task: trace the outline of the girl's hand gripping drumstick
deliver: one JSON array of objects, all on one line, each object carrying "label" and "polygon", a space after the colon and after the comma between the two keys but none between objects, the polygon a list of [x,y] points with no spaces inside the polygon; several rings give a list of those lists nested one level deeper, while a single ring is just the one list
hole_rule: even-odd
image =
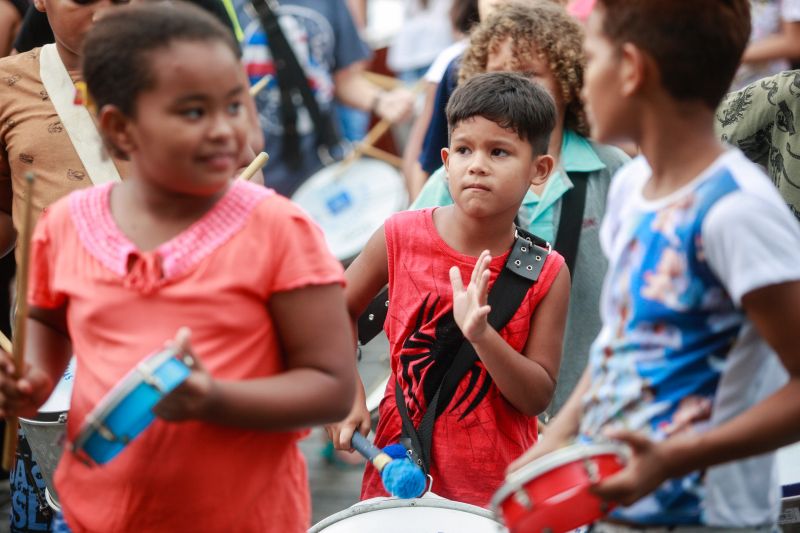
[{"label": "girl's hand gripping drumstick", "polygon": [[352,447],[373,464],[380,473],[385,489],[394,496],[405,499],[418,497],[424,492],[427,484],[425,475],[422,470],[408,459],[394,459],[375,446],[356,430],[353,435],[351,441]]},{"label": "girl's hand gripping drumstick", "polygon": [[246,168],[242,172],[237,178],[242,180],[249,181],[255,173],[265,166],[269,159],[269,155],[265,152],[260,152]]},{"label": "girl's hand gripping drumstick", "polygon": [[[25,177],[26,183],[26,192],[21,239],[18,243],[20,247],[20,260],[17,275],[17,307],[12,351],[14,366],[14,377],[18,380],[22,375],[26,337],[26,324],[28,312],[28,306],[27,302],[30,243],[32,232],[32,220],[34,177],[32,173],[27,173]],[[18,420],[16,416],[7,418],[6,424],[2,466],[9,471],[16,452]]]}]

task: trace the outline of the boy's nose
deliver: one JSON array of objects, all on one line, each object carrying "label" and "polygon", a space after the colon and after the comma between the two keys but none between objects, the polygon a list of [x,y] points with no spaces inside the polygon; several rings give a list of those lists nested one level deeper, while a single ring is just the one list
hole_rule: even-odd
[{"label": "boy's nose", "polygon": [[479,151],[475,151],[470,161],[468,168],[468,172],[471,174],[483,174],[487,173],[488,165],[487,157],[483,153]]}]

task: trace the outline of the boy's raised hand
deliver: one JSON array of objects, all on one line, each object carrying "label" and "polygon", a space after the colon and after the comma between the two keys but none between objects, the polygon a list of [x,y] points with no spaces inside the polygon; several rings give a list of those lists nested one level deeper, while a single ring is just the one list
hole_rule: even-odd
[{"label": "boy's raised hand", "polygon": [[473,342],[479,340],[489,327],[487,318],[491,308],[487,303],[490,272],[488,268],[492,258],[488,250],[484,250],[479,257],[473,270],[468,286],[464,288],[459,267],[453,266],[449,271],[453,294],[453,312],[455,321],[468,341]]},{"label": "boy's raised hand", "polygon": [[0,349],[0,417],[13,416],[31,417],[36,415],[39,406],[44,403],[53,387],[52,379],[43,371],[27,364],[20,379],[15,378],[15,366],[11,355]]},{"label": "boy's raised hand", "polygon": [[194,419],[207,419],[216,393],[216,385],[214,380],[193,352],[191,345],[191,329],[183,327],[178,331],[175,338],[171,343],[182,357],[190,360],[191,373],[183,383],[164,397],[153,409],[154,413],[161,418],[172,422]]}]

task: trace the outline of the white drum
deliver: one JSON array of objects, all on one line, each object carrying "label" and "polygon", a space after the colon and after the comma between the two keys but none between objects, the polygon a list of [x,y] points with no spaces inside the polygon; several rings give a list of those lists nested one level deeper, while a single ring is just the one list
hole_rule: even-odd
[{"label": "white drum", "polygon": [[428,493],[421,498],[413,499],[378,498],[364,501],[322,520],[310,529],[309,533],[440,533],[497,533],[506,531],[500,523],[496,521],[490,511],[476,506],[449,500]]},{"label": "white drum", "polygon": [[399,171],[390,165],[381,161],[362,157],[351,163],[338,163],[324,168],[309,178],[293,195],[292,200],[304,208],[321,227],[330,250],[340,261],[347,262],[353,259],[362,249],[372,235],[390,215],[407,206],[407,193],[404,181]]},{"label": "white drum", "polygon": [[35,418],[31,419],[20,418],[19,421],[30,446],[33,457],[38,464],[46,485],[45,497],[48,503],[54,510],[59,511],[60,507],[53,483],[53,475],[62,454],[65,439],[64,434],[70,406],[75,372],[75,360],[73,356],[65,372],[47,401],[43,404]]},{"label": "white drum", "polygon": [[791,533],[800,532],[800,443],[796,443],[787,447],[778,450],[776,459],[779,479],[782,486],[783,498],[781,514],[779,524],[784,532]]}]

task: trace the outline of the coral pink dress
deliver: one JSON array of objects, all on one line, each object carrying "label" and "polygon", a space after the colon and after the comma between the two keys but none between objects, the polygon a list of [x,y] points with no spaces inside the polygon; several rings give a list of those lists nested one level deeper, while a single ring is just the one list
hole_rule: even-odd
[{"label": "coral pink dress", "polygon": [[[150,252],[141,252],[119,230],[108,207],[112,185],[82,190],[56,203],[43,215],[33,238],[29,300],[31,305],[48,309],[66,305],[68,325],[78,366],[67,428],[68,439],[75,439],[87,413],[139,361],[159,348],[183,326],[191,327],[194,350],[212,375],[222,380],[243,380],[277,374],[285,370],[279,342],[267,305],[272,294],[313,285],[344,283],[341,267],[328,251],[320,231],[293,203],[265,188],[237,181],[207,214],[182,233]],[[101,467],[90,467],[66,450],[54,477],[67,522],[74,532],[91,531],[305,531],[311,518],[305,463],[295,443],[304,433],[255,431],[199,422],[169,423],[158,419],[112,461]]]}]

